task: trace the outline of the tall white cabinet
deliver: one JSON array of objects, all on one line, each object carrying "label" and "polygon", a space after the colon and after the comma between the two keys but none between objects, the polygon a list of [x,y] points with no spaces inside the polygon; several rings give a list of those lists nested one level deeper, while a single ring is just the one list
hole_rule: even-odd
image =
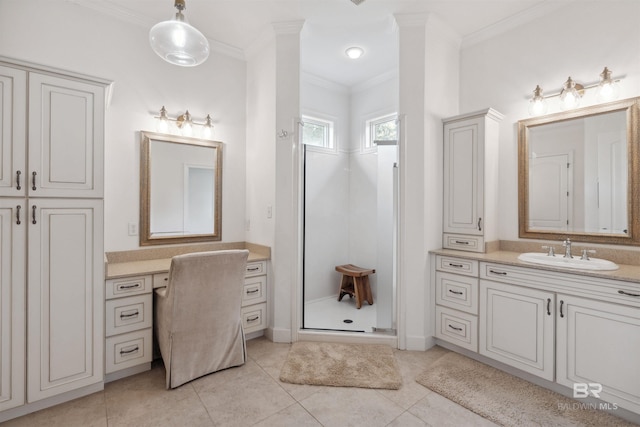
[{"label": "tall white cabinet", "polygon": [[444,201],[443,224],[443,247],[447,248],[478,252],[485,252],[485,243],[497,241],[498,183],[498,151],[499,123],[504,116],[492,108],[444,119]]},{"label": "tall white cabinet", "polygon": [[103,239],[103,152],[105,92],[109,82],[38,67],[0,58],[0,233],[2,249],[0,289],[0,421],[65,400],[65,392],[71,398],[81,395],[83,389],[101,388],[103,380],[104,258]]}]

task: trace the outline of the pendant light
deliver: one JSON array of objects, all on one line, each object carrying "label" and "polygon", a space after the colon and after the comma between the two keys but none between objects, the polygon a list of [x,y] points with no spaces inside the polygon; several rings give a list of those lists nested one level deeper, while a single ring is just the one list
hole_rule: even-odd
[{"label": "pendant light", "polygon": [[182,12],[186,8],[185,4],[185,0],[175,0],[175,6],[178,11],[173,19],[161,22],[153,26],[149,34],[149,38],[152,49],[162,58],[169,63],[181,66],[189,67],[199,65],[207,59],[209,55],[209,43],[203,34],[188,23]]}]

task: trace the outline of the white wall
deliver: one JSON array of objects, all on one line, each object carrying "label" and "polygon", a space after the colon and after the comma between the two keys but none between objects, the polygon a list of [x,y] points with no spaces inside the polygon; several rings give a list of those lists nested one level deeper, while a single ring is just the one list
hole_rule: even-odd
[{"label": "white wall", "polygon": [[223,164],[223,224],[222,237],[224,241],[244,241],[245,193],[245,133],[246,103],[245,61],[213,52],[204,64],[193,68],[176,67],[163,61],[151,50],[148,40],[149,27],[126,22],[62,0],[1,0],[0,5],[0,55],[71,71],[109,79],[115,81],[112,100],[106,112],[105,143],[105,251],[136,249],[139,237],[127,235],[128,223],[139,223],[139,130],[155,131],[154,116],[164,104],[173,118],[188,109],[196,119],[203,119],[209,112],[215,121],[214,139],[225,142]]},{"label": "white wall", "polygon": [[[601,2],[580,2],[579,7],[573,2],[551,14],[523,25],[489,40],[466,47],[461,52],[460,91],[461,112],[473,111],[491,106],[506,115],[500,126],[500,182],[499,237],[503,240],[518,240],[517,145],[517,121],[528,118],[528,101],[537,83],[549,94],[558,93],[568,76],[583,84],[596,83],[605,65],[613,71],[613,77],[625,76],[620,85],[620,100],[640,95],[640,27],[637,20],[640,15],[640,2],[634,0]],[[594,91],[587,91],[581,106],[595,104]],[[549,113],[559,112],[556,99],[549,100]]]}]

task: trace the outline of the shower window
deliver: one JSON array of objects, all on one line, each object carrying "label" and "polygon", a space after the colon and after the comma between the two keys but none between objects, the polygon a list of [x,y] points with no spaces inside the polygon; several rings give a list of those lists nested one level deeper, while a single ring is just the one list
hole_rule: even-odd
[{"label": "shower window", "polygon": [[335,151],[334,132],[334,121],[308,116],[302,115],[302,143],[311,146],[317,147],[331,151]]},{"label": "shower window", "polygon": [[394,113],[366,121],[366,126],[364,148],[365,150],[374,148],[379,142],[393,142],[397,141],[397,114]]}]

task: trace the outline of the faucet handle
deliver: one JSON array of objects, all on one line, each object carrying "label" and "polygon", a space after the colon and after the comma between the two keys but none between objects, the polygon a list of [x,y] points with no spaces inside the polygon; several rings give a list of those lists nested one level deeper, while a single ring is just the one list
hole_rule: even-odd
[{"label": "faucet handle", "polygon": [[555,256],[555,249],[553,246],[549,245],[545,245],[541,248],[544,249],[548,251],[547,254],[547,256]]},{"label": "faucet handle", "polygon": [[582,253],[581,258],[583,260],[589,260],[589,254],[595,254],[596,252],[596,250],[590,249],[582,249]]},{"label": "faucet handle", "polygon": [[572,243],[569,237],[568,237],[564,240],[563,241],[562,246],[565,247],[568,245],[572,245],[570,244]]}]

